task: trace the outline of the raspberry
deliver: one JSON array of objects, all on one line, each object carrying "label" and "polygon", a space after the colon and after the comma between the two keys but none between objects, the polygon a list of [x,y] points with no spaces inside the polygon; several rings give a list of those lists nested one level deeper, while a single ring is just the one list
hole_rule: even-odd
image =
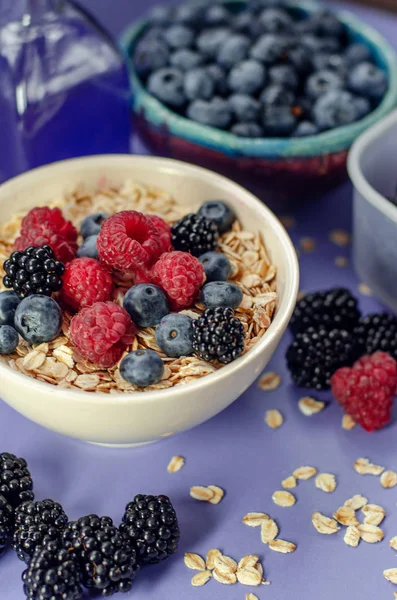
[{"label": "raspberry", "polygon": [[100,260],[109,267],[124,273],[134,273],[138,266],[151,266],[161,254],[162,242],[160,237],[151,221],[142,214],[136,211],[122,211],[110,217],[103,222],[97,241],[97,246]]},{"label": "raspberry", "polygon": [[136,328],[129,315],[123,308],[112,302],[98,302],[86,308],[73,317],[70,326],[70,333],[72,342],[83,358],[96,365],[103,368],[108,368],[115,365],[120,359],[124,351],[134,340]]},{"label": "raspberry", "polygon": [[170,304],[171,310],[180,310],[190,307],[198,296],[200,288],[204,281],[205,277],[204,270],[202,265],[197,258],[187,253],[178,251],[172,251],[174,252],[164,253],[153,267],[151,274],[154,282],[166,292]]},{"label": "raspberry", "polygon": [[156,215],[145,215],[152,223],[156,229],[160,239],[161,247],[161,253],[168,252],[171,250],[172,246],[171,237],[172,237],[171,228],[162,218]]},{"label": "raspberry", "polygon": [[71,222],[66,220],[59,208],[38,207],[31,210],[22,220],[20,236],[16,240],[14,246],[15,250],[23,251],[29,246],[36,246],[34,247],[49,245],[53,249],[56,259],[65,263],[69,262],[76,256],[77,248],[77,231]]},{"label": "raspberry", "polygon": [[67,265],[63,278],[63,287],[61,293],[61,299],[67,306],[76,311],[91,305],[97,302],[103,302],[110,300],[113,288],[112,277],[108,269],[96,260],[91,258],[84,257],[75,259]]},{"label": "raspberry", "polygon": [[355,363],[352,368],[345,367],[336,371],[331,379],[332,392],[347,414],[348,414],[368,432],[384,427],[390,421],[393,401],[397,384],[397,362],[389,355],[382,352],[377,352],[372,355],[363,357]]}]

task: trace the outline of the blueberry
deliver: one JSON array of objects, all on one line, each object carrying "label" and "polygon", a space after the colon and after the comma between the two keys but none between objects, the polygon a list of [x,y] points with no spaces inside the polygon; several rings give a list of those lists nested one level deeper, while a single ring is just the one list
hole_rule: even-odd
[{"label": "blueberry", "polygon": [[125,380],[134,385],[141,387],[146,387],[154,384],[161,380],[164,370],[163,363],[159,354],[151,350],[137,350],[124,357],[120,364],[120,374]]},{"label": "blueberry", "polygon": [[263,109],[262,118],[262,123],[264,128],[265,134],[271,137],[283,137],[290,136],[296,127],[297,120],[292,111],[292,107],[287,105],[281,106],[269,105],[265,105]]},{"label": "blueberry", "polygon": [[359,117],[359,113],[354,101],[354,97],[348,92],[344,90],[332,90],[319,98],[314,105],[313,109],[313,113],[316,125],[322,130],[332,129],[355,122]]},{"label": "blueberry", "polygon": [[234,114],[235,118],[239,121],[248,122],[257,121],[259,114],[260,107],[260,103],[254,98],[248,95],[244,94],[234,94],[229,97],[229,102]]},{"label": "blueberry", "polygon": [[294,101],[294,96],[293,92],[287,89],[280,85],[276,84],[271,84],[265,88],[262,92],[260,96],[260,102],[266,106],[291,106]]},{"label": "blueberry", "polygon": [[295,99],[293,103],[295,110],[296,115],[300,117],[303,120],[307,120],[312,121],[312,116],[313,100],[307,96],[303,95]]},{"label": "blueberry", "polygon": [[176,49],[185,48],[189,47],[193,44],[194,40],[194,33],[192,29],[184,25],[180,24],[172,25],[165,29],[164,34],[164,38],[171,48]]},{"label": "blueberry", "polygon": [[220,281],[214,281],[204,285],[201,291],[201,300],[206,307],[207,308],[224,307],[237,308],[241,303],[243,299],[243,291],[235,284],[230,282]]},{"label": "blueberry", "polygon": [[251,48],[250,56],[256,60],[262,62],[266,65],[272,65],[281,59],[286,54],[288,47],[286,40],[281,36],[270,34],[263,34]]},{"label": "blueberry", "polygon": [[123,307],[130,315],[132,320],[140,327],[152,327],[158,324],[164,316],[169,313],[169,308],[167,299],[163,291],[157,286],[150,284],[137,284],[130,288],[125,295],[123,303]]},{"label": "blueberry", "polygon": [[247,58],[250,47],[250,40],[246,36],[239,34],[234,34],[224,40],[219,49],[217,56],[217,61],[221,66],[229,69],[246,58]]},{"label": "blueberry", "polygon": [[204,13],[203,20],[206,26],[218,26],[228,24],[231,16],[229,11],[223,5],[215,5],[208,7]]},{"label": "blueberry", "polygon": [[218,64],[212,63],[214,64],[209,64],[206,68],[208,72],[214,80],[216,94],[223,96],[227,95],[229,91],[227,83],[227,77],[225,72]]},{"label": "blueberry", "polygon": [[167,7],[162,5],[158,5],[153,8],[149,16],[151,22],[157,25],[163,25],[171,23],[173,15],[173,11],[172,7]]},{"label": "blueberry", "polygon": [[88,216],[82,221],[80,230],[83,238],[85,239],[91,236],[98,235],[100,231],[103,221],[109,216],[104,213],[96,213]]},{"label": "blueberry", "polygon": [[204,56],[215,59],[217,55],[222,43],[231,35],[231,30],[225,27],[218,27],[220,28],[209,29],[205,29],[201,32],[196,41],[197,47]]},{"label": "blueberry", "polygon": [[321,71],[325,70],[330,71],[334,71],[344,78],[347,74],[348,68],[348,64],[346,59],[342,54],[321,53],[317,54],[313,57],[313,64],[316,71]]},{"label": "blueberry", "polygon": [[200,256],[199,259],[204,268],[207,282],[216,281],[227,281],[232,273],[232,267],[230,262],[226,256],[222,253],[213,251],[214,252],[208,252]]},{"label": "blueberry", "polygon": [[259,35],[261,29],[258,21],[252,13],[248,11],[244,11],[234,16],[232,23],[232,26],[235,31],[249,36],[255,36]]},{"label": "blueberry", "polygon": [[172,66],[183,71],[187,71],[201,65],[203,61],[203,57],[197,52],[193,50],[189,49],[181,49],[172,53],[170,57],[170,62]]},{"label": "blueberry", "polygon": [[270,83],[278,84],[284,87],[294,90],[298,87],[299,81],[297,73],[293,66],[285,64],[286,65],[276,65],[271,67],[268,72]]},{"label": "blueberry", "polygon": [[183,87],[184,79],[182,72],[180,70],[173,68],[163,68],[153,73],[148,80],[148,91],[162,102],[174,108],[180,108],[185,104],[186,100]]},{"label": "blueberry", "polygon": [[229,230],[236,218],[235,214],[231,208],[224,202],[220,200],[210,200],[203,204],[198,211],[198,214],[216,223],[219,233],[223,233]]},{"label": "blueberry", "polygon": [[85,239],[82,245],[77,249],[77,255],[79,258],[83,257],[87,257],[96,259],[98,258],[97,241],[98,235],[92,235]]},{"label": "blueberry", "polygon": [[199,67],[188,71],[185,75],[184,84],[184,89],[186,97],[190,100],[195,100],[199,99],[208,100],[214,95],[215,87],[215,81],[204,67]]},{"label": "blueberry", "polygon": [[62,323],[62,312],[57,302],[48,296],[38,295],[31,295],[21,301],[16,310],[15,315],[15,327],[19,334],[30,344],[39,344],[45,342],[49,342],[56,338],[61,329]]},{"label": "blueberry", "polygon": [[229,88],[233,91],[239,93],[254,94],[260,90],[265,85],[266,79],[266,72],[263,66],[257,61],[252,59],[241,62],[234,67],[232,69],[229,74],[228,81]]},{"label": "blueberry", "polygon": [[292,30],[293,22],[291,18],[288,13],[284,10],[276,8],[265,8],[259,16],[259,22],[263,31],[263,32],[270,33],[280,34],[281,33],[288,33]]},{"label": "blueberry", "polygon": [[305,87],[306,94],[312,98],[317,99],[322,95],[332,90],[335,90],[343,88],[344,83],[342,78],[335,72],[328,70],[320,71],[313,74],[307,79]]},{"label": "blueberry", "polygon": [[357,109],[359,116],[357,117],[361,119],[371,112],[371,105],[370,101],[366,98],[358,96],[356,96],[353,101]]},{"label": "blueberry", "polygon": [[254,122],[239,122],[232,125],[230,131],[232,134],[240,137],[253,138],[257,138],[264,137],[264,131],[262,127],[258,123]]},{"label": "blueberry", "polygon": [[202,7],[197,5],[189,4],[184,4],[175,8],[174,20],[175,22],[184,24],[190,27],[194,28],[200,25],[202,20]]},{"label": "blueberry", "polygon": [[358,94],[369,97],[369,98],[379,100],[384,96],[388,86],[388,82],[385,72],[371,63],[367,62],[363,62],[354,67],[349,74],[349,86],[351,90]]},{"label": "blueberry", "polygon": [[197,100],[193,101],[189,106],[187,112],[187,116],[191,119],[205,125],[223,129],[227,128],[231,122],[232,116],[231,108],[227,100],[225,100],[219,97],[214,97],[211,101]]},{"label": "blueberry", "polygon": [[319,133],[319,131],[317,127],[313,122],[309,121],[303,121],[298,124],[298,125],[293,133],[293,137],[305,137],[315,135]]},{"label": "blueberry", "polygon": [[139,40],[134,51],[133,60],[134,66],[137,74],[143,78],[145,78],[153,72],[167,66],[169,57],[169,52],[168,47],[164,40],[160,39],[154,39],[151,37],[146,36]]},{"label": "blueberry", "polygon": [[345,51],[344,55],[347,61],[350,66],[354,66],[360,63],[370,61],[371,57],[371,53],[369,48],[363,44],[359,43],[354,43],[349,46]]},{"label": "blueberry", "polygon": [[156,340],[159,347],[167,356],[175,358],[182,356],[189,356],[193,351],[193,334],[192,319],[186,315],[178,313],[173,313],[164,317],[156,328]]},{"label": "blueberry", "polygon": [[339,42],[337,38],[331,37],[318,37],[314,35],[306,35],[302,37],[301,42],[303,46],[307,48],[310,52],[313,57],[317,53],[336,53],[340,50],[340,46]]},{"label": "blueberry", "polygon": [[19,340],[17,331],[13,327],[9,325],[0,325],[0,355],[4,355],[13,353],[18,345]]},{"label": "blueberry", "polygon": [[344,28],[343,25],[332,11],[325,9],[316,12],[312,15],[310,19],[312,24],[314,33],[320,37],[327,37],[327,36],[336,38],[341,37],[344,32]]},{"label": "blueberry", "polygon": [[14,317],[16,309],[20,302],[18,295],[13,291],[5,291],[0,293],[0,325],[14,325]]}]

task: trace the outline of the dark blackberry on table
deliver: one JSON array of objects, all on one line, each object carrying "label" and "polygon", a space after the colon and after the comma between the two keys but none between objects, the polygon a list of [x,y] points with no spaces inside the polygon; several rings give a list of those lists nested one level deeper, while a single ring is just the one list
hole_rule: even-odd
[{"label": "dark blackberry on table", "polygon": [[33,500],[34,496],[33,489],[33,481],[25,459],[23,458],[18,458],[13,454],[5,452],[0,454],[0,492],[13,507],[18,507],[23,501]]},{"label": "dark blackberry on table", "polygon": [[54,252],[50,246],[45,245],[37,248],[31,246],[22,251],[14,251],[4,263],[4,270],[6,274],[3,279],[4,286],[7,288],[12,288],[21,299],[33,294],[39,294],[49,296],[62,288],[62,276],[64,272],[64,264],[54,259]]},{"label": "dark blackberry on table", "polygon": [[345,366],[351,366],[361,353],[353,334],[344,330],[335,329],[331,330],[309,328],[308,330],[297,334],[295,339],[288,349],[286,355],[288,368],[294,381],[297,386],[321,390],[329,389],[331,376],[338,369]]},{"label": "dark blackberry on table", "polygon": [[60,540],[56,540],[36,549],[27,569],[23,572],[22,577],[24,585],[24,592],[28,600],[80,600],[84,594],[80,584],[81,580],[81,575],[79,565],[73,556],[67,550],[63,548]]},{"label": "dark blackberry on table", "polygon": [[0,495],[0,556],[11,541],[14,524],[14,509],[4,496]]},{"label": "dark blackberry on table", "polygon": [[363,353],[368,354],[372,354],[378,351],[386,352],[397,360],[397,317],[393,315],[385,313],[371,314],[364,317],[360,320],[354,331],[357,342],[363,349]]},{"label": "dark blackberry on table", "polygon": [[224,364],[230,363],[237,358],[243,353],[245,345],[245,336],[243,323],[239,319],[235,317],[233,309],[226,307],[208,308],[198,319],[193,321],[193,347],[195,352],[202,358],[207,361],[216,360]]},{"label": "dark blackberry on table", "polygon": [[318,328],[319,327],[329,330],[334,329],[343,329],[347,331],[352,331],[359,321],[361,314],[358,308],[358,302],[348,289],[342,288],[335,288],[330,290],[310,293],[297,302],[293,315],[290,322],[290,327],[294,334],[307,330],[310,327]]},{"label": "dark blackberry on table", "polygon": [[18,507],[15,512],[15,528],[12,545],[20,559],[28,563],[37,547],[52,541],[60,539],[61,534],[68,522],[68,518],[60,504],[50,499],[46,499],[42,501],[30,502],[25,502]]},{"label": "dark blackberry on table", "polygon": [[181,251],[188,252],[197,257],[209,251],[213,251],[216,247],[218,239],[218,228],[214,222],[198,214],[190,213],[185,216],[176,223],[172,228],[172,244],[175,249]]},{"label": "dark blackberry on table", "polygon": [[176,552],[180,535],[176,513],[169,498],[164,495],[156,496],[139,494],[135,496],[134,500],[127,505],[120,528],[121,532],[125,533],[137,549],[139,562],[143,564],[153,564],[165,559]]},{"label": "dark blackberry on table", "polygon": [[127,536],[115,527],[110,517],[101,517],[93,514],[81,518],[68,524],[63,533],[63,544],[68,553],[78,561],[84,586],[91,590],[99,593],[103,596],[109,596],[117,592],[126,592],[130,590],[139,568],[136,549]]}]

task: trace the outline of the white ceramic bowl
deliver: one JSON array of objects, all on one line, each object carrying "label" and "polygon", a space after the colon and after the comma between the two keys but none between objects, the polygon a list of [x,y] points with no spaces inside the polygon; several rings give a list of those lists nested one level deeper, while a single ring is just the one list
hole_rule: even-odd
[{"label": "white ceramic bowl", "polygon": [[397,178],[397,111],[394,112],[360,136],[353,146],[348,159],[348,171],[354,185],[353,224],[353,258],[354,266],[360,278],[369,285],[377,296],[397,313],[397,208],[388,199],[396,194]]},{"label": "white ceramic bowl", "polygon": [[95,443],[114,445],[132,445],[150,442],[193,427],[211,418],[235,401],[253,382],[271,358],[287,326],[295,304],[298,289],[299,271],[296,255],[288,235],[276,217],[256,198],[247,191],[229,180],[210,171],[174,160],[135,156],[97,156],[61,162],[29,172],[0,186],[0,221],[8,219],[14,211],[27,210],[37,205],[42,205],[61,193],[83,182],[94,186],[102,176],[117,185],[129,178],[164,188],[173,194],[177,201],[186,206],[186,211],[208,199],[222,198],[232,206],[246,229],[261,232],[268,246],[273,261],[278,267],[277,277],[279,301],[274,321],[265,336],[245,355],[211,375],[185,385],[155,392],[109,395],[61,388],[35,380],[13,370],[4,364],[0,364],[0,395],[3,400],[29,419],[59,433]]}]

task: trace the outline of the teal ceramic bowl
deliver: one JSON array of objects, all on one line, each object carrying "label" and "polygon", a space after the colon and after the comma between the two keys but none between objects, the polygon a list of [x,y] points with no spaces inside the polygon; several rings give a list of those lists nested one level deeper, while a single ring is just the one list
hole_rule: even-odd
[{"label": "teal ceramic bowl", "polygon": [[[347,12],[339,12],[338,16],[345,26],[351,41],[363,43],[369,47],[376,63],[388,74],[389,88],[382,102],[372,113],[356,123],[306,138],[265,138],[253,139],[240,137],[218,129],[202,125],[177,114],[161,103],[146,90],[136,73],[130,57],[139,39],[148,27],[148,21],[144,20],[127,27],[121,37],[121,46],[127,61],[133,95],[132,102],[136,129],[151,150],[158,154],[198,164],[222,173],[260,193],[266,200],[291,198],[300,201],[302,192],[307,196],[318,194],[347,178],[346,163],[348,150],[357,137],[391,111],[397,104],[397,57],[392,47],[379,33]],[[289,3],[295,10],[309,14],[319,9],[318,4],[303,1]],[[237,12],[244,6],[243,0],[229,0],[225,3]]]}]

